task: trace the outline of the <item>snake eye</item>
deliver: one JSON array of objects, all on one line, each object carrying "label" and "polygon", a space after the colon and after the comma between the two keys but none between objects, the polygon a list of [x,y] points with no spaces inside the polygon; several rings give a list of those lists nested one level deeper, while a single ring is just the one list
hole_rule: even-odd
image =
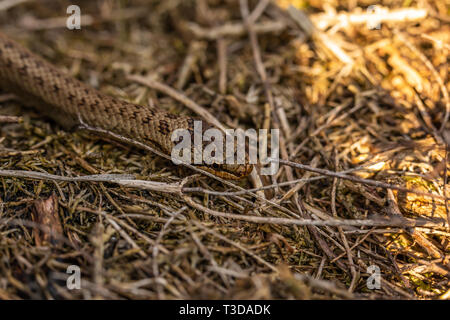
[{"label": "snake eye", "polygon": [[213,163],[212,166],[214,169],[218,169],[219,167],[220,166],[216,163]]}]

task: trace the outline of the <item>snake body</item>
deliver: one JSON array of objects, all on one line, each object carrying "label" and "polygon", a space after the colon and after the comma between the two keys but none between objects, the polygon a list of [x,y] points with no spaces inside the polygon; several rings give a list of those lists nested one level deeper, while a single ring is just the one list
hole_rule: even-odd
[{"label": "snake body", "polygon": [[[72,127],[83,124],[113,133],[149,146],[156,147],[164,153],[170,156],[175,143],[171,141],[171,133],[177,129],[186,129],[193,133],[194,118],[175,115],[154,107],[136,105],[104,94],[92,87],[85,84],[61,71],[47,61],[0,33],[0,89],[16,93],[19,98],[23,97],[32,102],[33,107],[37,108],[58,122],[65,127]],[[251,170],[250,165],[204,164],[202,168],[220,177],[231,179],[239,179],[249,174]],[[212,127],[204,121],[204,128]]]}]

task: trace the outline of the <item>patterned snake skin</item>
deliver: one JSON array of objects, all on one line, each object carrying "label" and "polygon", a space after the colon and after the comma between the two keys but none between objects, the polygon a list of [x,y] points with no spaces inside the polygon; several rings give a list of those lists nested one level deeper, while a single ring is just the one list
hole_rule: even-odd
[{"label": "patterned snake skin", "polygon": [[[187,129],[193,132],[193,118],[174,115],[153,107],[136,105],[105,95],[93,88],[65,74],[46,61],[0,33],[0,90],[17,93],[19,98],[23,97],[32,102],[32,106],[42,111],[65,127],[72,127],[83,124],[111,132],[156,148],[170,156],[172,148],[175,144],[171,139],[171,133],[177,129]],[[201,165],[200,167],[220,177],[231,179],[239,179],[248,175],[252,169],[250,165],[238,165],[217,164],[213,165]],[[204,122],[203,127],[212,127]]]}]

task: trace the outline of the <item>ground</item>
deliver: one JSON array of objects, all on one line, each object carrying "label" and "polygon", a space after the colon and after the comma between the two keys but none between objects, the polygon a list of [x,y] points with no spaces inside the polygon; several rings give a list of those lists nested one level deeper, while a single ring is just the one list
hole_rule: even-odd
[{"label": "ground", "polygon": [[[229,128],[279,128],[281,133],[281,159],[308,166],[282,165],[276,176],[254,176],[229,183],[201,175],[148,152],[80,130],[66,130],[4,90],[0,97],[0,299],[32,298],[239,299],[449,299],[450,243],[445,195],[449,194],[447,145],[450,141],[448,64],[450,26],[448,1],[381,1],[375,4],[381,9],[408,14],[397,21],[386,13],[380,15],[386,19],[378,24],[351,21],[350,14],[362,16],[374,1],[272,1],[248,2],[250,18],[246,16],[246,1],[180,1],[79,1],[83,17],[81,30],[68,30],[66,25],[68,1],[21,2],[0,10],[0,31],[71,75],[112,96],[143,105],[153,104],[175,114],[200,116],[166,92],[129,80],[130,75],[146,77],[178,90]],[[68,177],[102,174],[123,174],[176,187],[183,181],[185,189],[172,193],[125,186],[112,182],[68,181],[11,176],[5,170],[23,170]],[[81,289],[70,290],[66,285],[67,268],[74,264],[81,272]],[[238,195],[230,192],[248,190]]]}]

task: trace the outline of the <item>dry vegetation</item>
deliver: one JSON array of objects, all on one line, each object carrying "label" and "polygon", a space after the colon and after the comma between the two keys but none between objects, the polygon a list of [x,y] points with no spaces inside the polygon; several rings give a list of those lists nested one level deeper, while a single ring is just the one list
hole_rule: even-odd
[{"label": "dry vegetation", "polygon": [[[385,14],[380,29],[370,29],[361,16],[373,1],[249,1],[230,0],[106,1],[79,1],[84,17],[81,32],[65,29],[66,8],[72,1],[0,1],[0,30],[74,76],[114,96],[145,105],[151,103],[175,113],[196,114],[156,85],[165,83],[213,114],[226,127],[282,129],[282,158],[304,166],[281,165],[276,177],[252,177],[232,184],[202,176],[155,155],[84,132],[68,132],[31,109],[22,108],[20,101],[7,92],[0,92],[0,276],[0,299],[47,298],[242,299],[448,299],[450,295],[450,242],[445,198],[448,166],[446,147],[450,141],[448,52],[450,47],[449,1],[406,1],[388,0],[378,3],[401,17]],[[68,265],[79,265],[82,272],[82,289],[69,291],[64,284]],[[381,290],[368,290],[366,282],[369,265],[378,265],[382,275]],[[149,186],[123,186],[124,174],[161,184]],[[132,74],[155,80],[152,88],[130,80]],[[120,174],[93,181],[95,177],[75,178],[100,174]],[[22,177],[4,170],[26,170]],[[410,10],[405,17],[398,10]]]}]

